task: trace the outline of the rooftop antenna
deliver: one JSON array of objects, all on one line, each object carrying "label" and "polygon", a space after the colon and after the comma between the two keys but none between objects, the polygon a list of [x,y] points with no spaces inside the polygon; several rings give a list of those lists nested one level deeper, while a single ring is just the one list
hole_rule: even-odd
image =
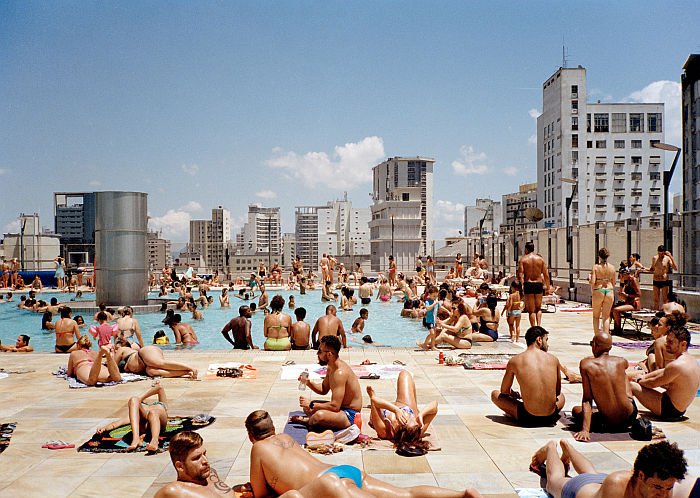
[{"label": "rooftop antenna", "polygon": [[568,55],[564,42],[564,37],[562,37],[562,68],[567,68],[568,66]]}]

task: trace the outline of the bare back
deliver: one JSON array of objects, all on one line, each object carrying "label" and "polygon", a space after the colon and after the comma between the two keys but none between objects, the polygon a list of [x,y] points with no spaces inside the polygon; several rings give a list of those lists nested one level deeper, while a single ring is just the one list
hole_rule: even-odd
[{"label": "bare back", "polygon": [[628,379],[625,372],[628,366],[628,361],[621,357],[604,354],[597,358],[584,358],[580,363],[580,370],[582,377],[584,397],[589,394],[604,417],[612,424],[621,423],[625,421],[633,411],[633,406],[630,400],[631,394]]},{"label": "bare back", "polygon": [[677,408],[685,410],[695,400],[700,383],[700,366],[695,358],[685,351],[665,367],[668,372],[669,383],[666,392],[673,403]]},{"label": "bare back", "polygon": [[538,349],[529,349],[511,358],[506,369],[512,371],[520,387],[522,400],[527,411],[534,416],[549,416],[555,411],[557,404],[557,398],[561,388],[559,370],[559,360],[554,356]]},{"label": "bare back", "polygon": [[301,347],[309,345],[310,335],[310,325],[304,321],[298,321],[293,323],[291,327],[291,337],[294,345]]},{"label": "bare back", "polygon": [[336,368],[331,369],[330,364],[326,378],[323,380],[323,384],[327,383],[333,396],[337,392],[343,392],[342,400],[340,404],[340,408],[349,408],[359,412],[362,407],[362,393],[360,384],[357,376],[349,365],[345,361],[338,359],[336,362]]},{"label": "bare back", "polygon": [[540,255],[533,253],[525,254],[520,260],[519,267],[519,273],[521,273],[523,278],[522,282],[545,282],[546,275],[547,271],[545,261]]}]

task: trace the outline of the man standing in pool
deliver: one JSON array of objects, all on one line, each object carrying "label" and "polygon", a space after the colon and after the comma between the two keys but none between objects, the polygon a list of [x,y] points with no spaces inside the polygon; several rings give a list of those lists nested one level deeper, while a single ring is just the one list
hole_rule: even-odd
[{"label": "man standing in pool", "polygon": [[323,337],[317,353],[319,365],[327,366],[327,374],[320,384],[312,382],[303,374],[299,376],[298,380],[310,388],[314,393],[324,395],[331,391],[331,401],[311,401],[304,396],[300,396],[299,403],[305,414],[304,416],[292,416],[289,421],[337,430],[347,428],[354,423],[355,417],[360,411],[362,407],[362,394],[359,381],[352,369],[345,361],[339,359],[340,342],[337,336],[329,335]]},{"label": "man standing in pool", "polygon": [[527,242],[525,245],[525,255],[519,259],[518,274],[518,278],[523,284],[525,309],[528,313],[531,326],[540,326],[542,317],[541,305],[543,296],[550,285],[549,276],[547,266],[542,256],[538,254],[534,254],[534,242]]},{"label": "man standing in pool", "polygon": [[313,346],[314,348],[318,348],[319,344],[323,337],[328,336],[334,336],[339,337],[343,347],[347,349],[346,335],[342,321],[336,316],[337,310],[334,305],[328,305],[326,308],[326,315],[318,318],[315,324],[311,335]]},{"label": "man standing in pool", "polygon": [[[253,315],[249,306],[244,305],[239,308],[239,316],[232,319],[225,325],[221,332],[224,338],[236,349],[248,350],[249,349],[259,349],[253,343],[251,335],[251,323],[249,318]],[[231,338],[232,334],[233,340]]]}]

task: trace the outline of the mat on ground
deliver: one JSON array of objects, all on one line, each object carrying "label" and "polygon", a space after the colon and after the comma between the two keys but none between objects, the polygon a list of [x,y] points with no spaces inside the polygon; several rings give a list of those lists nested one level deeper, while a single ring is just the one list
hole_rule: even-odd
[{"label": "mat on ground", "polygon": [[[126,452],[129,445],[131,444],[133,435],[131,425],[128,424],[99,434],[95,433],[90,440],[81,445],[77,451],[82,452],[104,453],[119,452]],[[167,426],[161,433],[159,437],[159,450],[165,450],[168,448],[170,439],[176,434],[185,430],[194,431],[210,425],[217,419],[208,415],[198,415],[193,417],[189,416],[183,417],[169,417]],[[146,432],[146,440],[136,451],[146,451],[145,446],[148,441],[148,432]]]},{"label": "mat on ground", "polygon": [[[303,411],[293,411],[289,413],[283,432],[288,435],[297,442],[300,446],[304,447],[307,442],[307,436],[309,433],[308,425],[299,423],[291,422],[290,418],[294,416],[303,416],[305,415]],[[337,439],[341,433],[345,433],[348,429],[342,429],[334,432],[335,438]]]},{"label": "mat on ground", "polygon": [[[652,345],[654,341],[645,341],[623,342],[619,342],[615,341],[612,345],[625,349],[645,349]],[[688,346],[689,349],[700,349],[700,345],[691,344],[693,345]]]},{"label": "mat on ground", "polygon": [[10,443],[14,430],[16,427],[16,422],[6,423],[0,424],[0,453],[7,449]]},{"label": "mat on ground", "polygon": [[89,386],[81,382],[74,377],[69,377],[67,374],[67,368],[64,366],[60,366],[57,370],[51,373],[59,378],[65,379],[68,381],[69,387],[74,389],[79,388],[98,387],[111,386],[125,383],[145,380],[149,380],[151,377],[130,373],[121,373],[122,382],[115,382],[111,381],[106,383],[97,382],[96,386]]},{"label": "mat on ground", "polygon": [[[373,365],[351,365],[354,372],[358,377],[364,377],[372,374],[377,375],[382,379],[397,379],[401,371],[405,369],[404,366],[393,364],[375,364]],[[327,371],[327,367],[316,364],[296,364],[292,365],[282,365],[281,380],[296,380],[303,371],[308,370],[309,374],[309,379],[317,381],[325,377]]]},{"label": "mat on ground", "polygon": [[249,379],[257,379],[257,370],[252,365],[239,363],[240,362],[226,362],[224,363],[213,363],[208,366],[206,373],[203,378],[203,380],[220,380],[230,378],[226,376],[218,376],[217,373],[220,369],[231,369],[236,368],[242,370],[242,376],[236,378]]},{"label": "mat on ground", "polygon": [[460,356],[464,359],[463,368],[470,370],[502,370],[506,368],[508,361],[515,355],[511,354],[490,354],[486,355],[476,354],[464,354]]}]

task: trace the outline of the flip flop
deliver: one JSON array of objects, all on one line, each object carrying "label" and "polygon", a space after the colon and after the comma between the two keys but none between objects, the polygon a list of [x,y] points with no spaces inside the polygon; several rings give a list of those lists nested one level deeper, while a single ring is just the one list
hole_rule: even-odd
[{"label": "flip flop", "polygon": [[293,360],[287,360],[281,364],[284,366],[287,366],[294,365],[297,363]]},{"label": "flip flop", "polygon": [[366,379],[373,380],[380,379],[380,377],[378,374],[374,373],[370,373],[370,374],[360,376],[359,378],[362,379]]},{"label": "flip flop", "polygon": [[393,364],[402,366],[406,366],[406,363],[400,360],[395,360],[394,359]]}]

